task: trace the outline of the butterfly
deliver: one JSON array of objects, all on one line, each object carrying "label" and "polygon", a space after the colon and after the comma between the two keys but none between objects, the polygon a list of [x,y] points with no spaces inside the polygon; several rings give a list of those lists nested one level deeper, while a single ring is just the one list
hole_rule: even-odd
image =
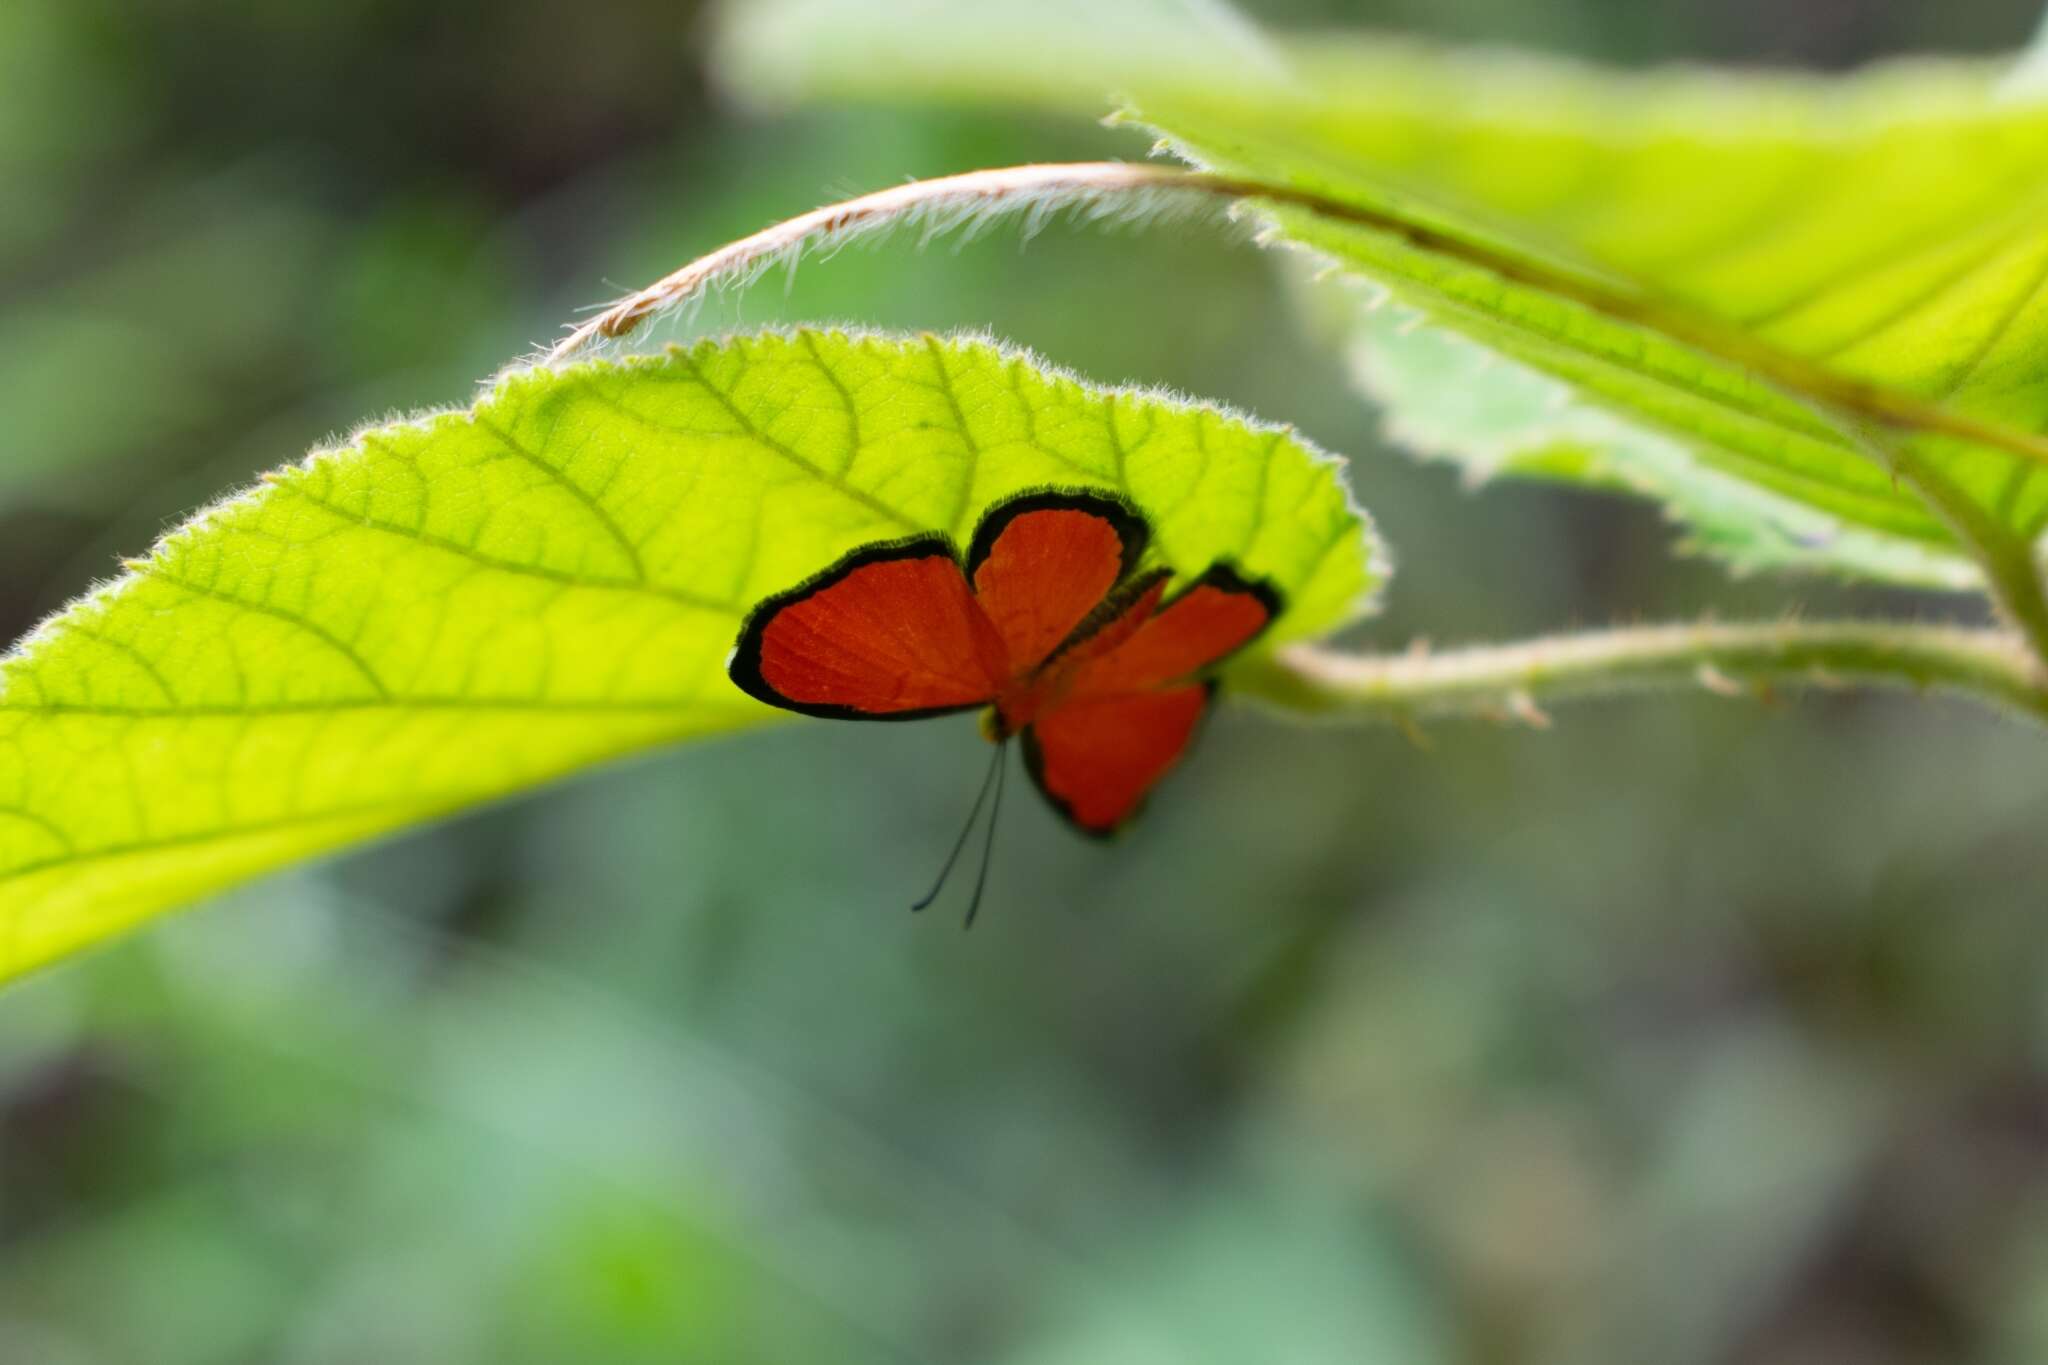
[{"label": "butterfly", "polygon": [[[742,625],[727,671],[737,686],[760,701],[805,715],[856,720],[906,720],[984,709],[983,730],[998,747],[968,820],[924,908],[944,884],[993,784],[999,808],[1008,739],[1019,739],[1028,773],[1057,812],[1085,835],[1111,836],[1136,815],[1152,788],[1182,758],[1214,696],[1214,668],[1257,638],[1280,614],[1282,597],[1275,585],[1220,560],[1170,595],[1171,568],[1142,568],[1151,528],[1134,506],[1098,491],[1031,491],[998,503],[984,513],[963,556],[950,538],[933,533],[859,546],[808,580],[758,602]],[[969,923],[988,875],[986,845]]]}]

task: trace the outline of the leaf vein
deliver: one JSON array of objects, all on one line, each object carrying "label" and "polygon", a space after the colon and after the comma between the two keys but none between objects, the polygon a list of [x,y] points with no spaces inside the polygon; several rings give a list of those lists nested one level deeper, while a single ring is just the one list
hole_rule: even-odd
[{"label": "leaf vein", "polygon": [[744,608],[734,603],[672,587],[647,578],[621,579],[579,575],[534,563],[493,556],[454,539],[352,511],[290,481],[280,481],[272,485],[350,525],[404,539],[461,558],[485,570],[539,579],[568,587],[619,592],[656,597],[689,608],[729,616],[743,615]]},{"label": "leaf vein", "polygon": [[134,645],[87,626],[75,620],[66,620],[65,627],[70,632],[123,655],[136,665],[158,690],[166,701],[175,704],[178,700],[177,694],[155,662]]},{"label": "leaf vein", "polygon": [[[702,367],[688,351],[678,350],[672,353],[688,370],[697,384],[715,400],[748,439],[875,514],[912,531],[929,529],[918,521],[866,491],[858,489],[759,428],[730,397],[705,374]],[[634,411],[590,386],[586,379],[585,392],[597,402],[639,424],[672,435],[672,428]]]},{"label": "leaf vein", "polygon": [[196,596],[216,601],[289,624],[323,643],[352,666],[380,699],[390,697],[390,690],[358,650],[326,628],[304,616],[271,604],[258,602],[184,580],[150,563],[142,563],[134,570],[143,576]]},{"label": "leaf vein", "polygon": [[596,495],[571,478],[566,471],[552,464],[536,453],[528,450],[508,432],[479,413],[472,418],[478,428],[487,432],[512,455],[538,470],[585,508],[624,555],[635,577],[644,580],[646,574],[639,547],[634,543]]},{"label": "leaf vein", "polygon": [[1944,401],[1961,391],[1987,360],[2048,282],[2048,251],[2044,249],[2026,288],[2017,292],[1996,321],[1955,371],[1941,384],[1937,396]]}]

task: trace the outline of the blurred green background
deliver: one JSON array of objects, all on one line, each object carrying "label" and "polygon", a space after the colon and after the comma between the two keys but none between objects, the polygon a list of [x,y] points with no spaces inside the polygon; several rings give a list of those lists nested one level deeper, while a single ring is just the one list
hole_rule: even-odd
[{"label": "blurred green background", "polygon": [[[1822,697],[1777,709],[1700,696],[1569,711],[1551,734],[1444,725],[1422,750],[1389,730],[1315,730],[1232,709],[1124,844],[1074,840],[1034,799],[1009,803],[982,923],[903,913],[948,846],[984,761],[969,720],[900,727],[806,725],[652,757],[250,889],[0,993],[0,1362],[42,1365],[419,1362],[1672,1362],[2035,1362],[2048,1356],[2048,742],[1954,705]],[[0,621],[10,639],[208,497],[372,415],[453,401],[574,311],[778,217],[900,179],[1025,160],[1143,154],[1134,137],[1055,120],[834,110],[763,120],[722,105],[703,15],[663,1],[0,0]],[[1955,604],[1789,583],[1736,583],[1668,554],[1670,532],[1645,508],[1535,489],[1461,493],[1453,474],[1388,452],[1270,258],[1196,230],[1103,233],[1056,225],[1036,238],[864,248],[706,307],[698,331],[799,319],[997,331],[1097,380],[1161,383],[1287,420],[1342,453],[1400,561],[1387,613],[1362,638],[1461,640],[1633,617],[1811,607],[1949,613]],[[1631,62],[1701,57],[1837,67],[1898,50],[2000,51],[2026,39],[2037,0],[1278,0],[1249,8],[1270,24],[1363,23]]]}]

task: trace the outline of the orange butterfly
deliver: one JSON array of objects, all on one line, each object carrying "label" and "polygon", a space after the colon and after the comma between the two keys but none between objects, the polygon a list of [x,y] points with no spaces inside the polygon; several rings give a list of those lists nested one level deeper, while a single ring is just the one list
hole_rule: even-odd
[{"label": "orange butterfly", "polygon": [[988,707],[984,728],[999,750],[947,869],[957,857],[993,780],[1000,803],[1002,756],[1007,738],[1020,737],[1028,771],[1055,809],[1085,834],[1106,837],[1135,815],[1149,791],[1183,755],[1216,686],[1205,674],[1259,636],[1281,611],[1279,590],[1220,561],[1168,598],[1166,567],[1137,572],[1150,529],[1134,507],[1098,492],[1050,490],[1013,496],[983,515],[964,559],[948,537],[932,534],[862,546],[798,586],[763,600],[747,616],[728,666],[734,683],[762,702],[812,716],[899,721]]}]

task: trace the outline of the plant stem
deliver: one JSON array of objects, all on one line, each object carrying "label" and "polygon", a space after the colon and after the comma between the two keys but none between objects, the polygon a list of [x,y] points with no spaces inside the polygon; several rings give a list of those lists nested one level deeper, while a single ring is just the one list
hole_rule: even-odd
[{"label": "plant stem", "polygon": [[1905,392],[1852,378],[1665,299],[1521,256],[1402,216],[1391,209],[1347,202],[1295,186],[1154,165],[1103,162],[1005,167],[904,184],[810,211],[721,248],[612,303],[535,359],[542,365],[562,364],[587,348],[627,336],[647,320],[780,259],[899,222],[923,219],[940,231],[1007,212],[1041,213],[1068,204],[1102,210],[1171,200],[1256,201],[1290,207],[1394,237],[1414,247],[1556,295],[1612,319],[1652,330],[1743,368],[1781,388],[1885,427],[1945,434],[1995,447],[2033,463],[2048,465],[2048,436],[1972,416]]},{"label": "plant stem", "polygon": [[2039,677],[2048,666],[2048,597],[2044,597],[2042,580],[2028,543],[2016,539],[1951,482],[1917,460],[1898,464],[1899,476],[1910,484],[1975,554],[1984,571],[1991,598],[2005,619],[2024,636],[2033,653],[2032,665]]},{"label": "plant stem", "polygon": [[588,347],[629,335],[650,317],[675,309],[721,285],[746,280],[765,265],[812,248],[829,248],[840,241],[896,223],[923,220],[939,231],[969,224],[989,216],[1072,205],[1105,204],[1163,191],[1231,200],[1236,194],[1209,185],[1205,177],[1172,168],[1106,162],[1004,166],[902,184],[816,209],[771,226],[689,262],[654,283],[621,298],[578,326],[538,359],[543,366],[562,363]]},{"label": "plant stem", "polygon": [[1681,624],[1611,629],[1439,652],[1420,647],[1396,655],[1351,654],[1317,647],[1295,647],[1234,673],[1239,691],[1296,712],[1333,718],[1407,723],[1423,717],[1460,715],[1545,726],[1549,703],[1636,691],[1704,688],[1718,693],[1769,696],[1781,688],[1869,686],[1954,693],[1999,710],[2048,723],[2048,696],[2024,642],[2007,630],[1899,623],[1782,621],[1769,623]]},{"label": "plant stem", "polygon": [[2042,677],[2048,677],[2048,598],[2029,542],[2018,537],[1944,473],[1918,453],[1856,416],[1813,401],[1808,406],[1819,415],[1832,421],[1875,461],[1909,485],[1970,551],[1983,569],[1990,597],[2002,616],[2026,639]]}]

